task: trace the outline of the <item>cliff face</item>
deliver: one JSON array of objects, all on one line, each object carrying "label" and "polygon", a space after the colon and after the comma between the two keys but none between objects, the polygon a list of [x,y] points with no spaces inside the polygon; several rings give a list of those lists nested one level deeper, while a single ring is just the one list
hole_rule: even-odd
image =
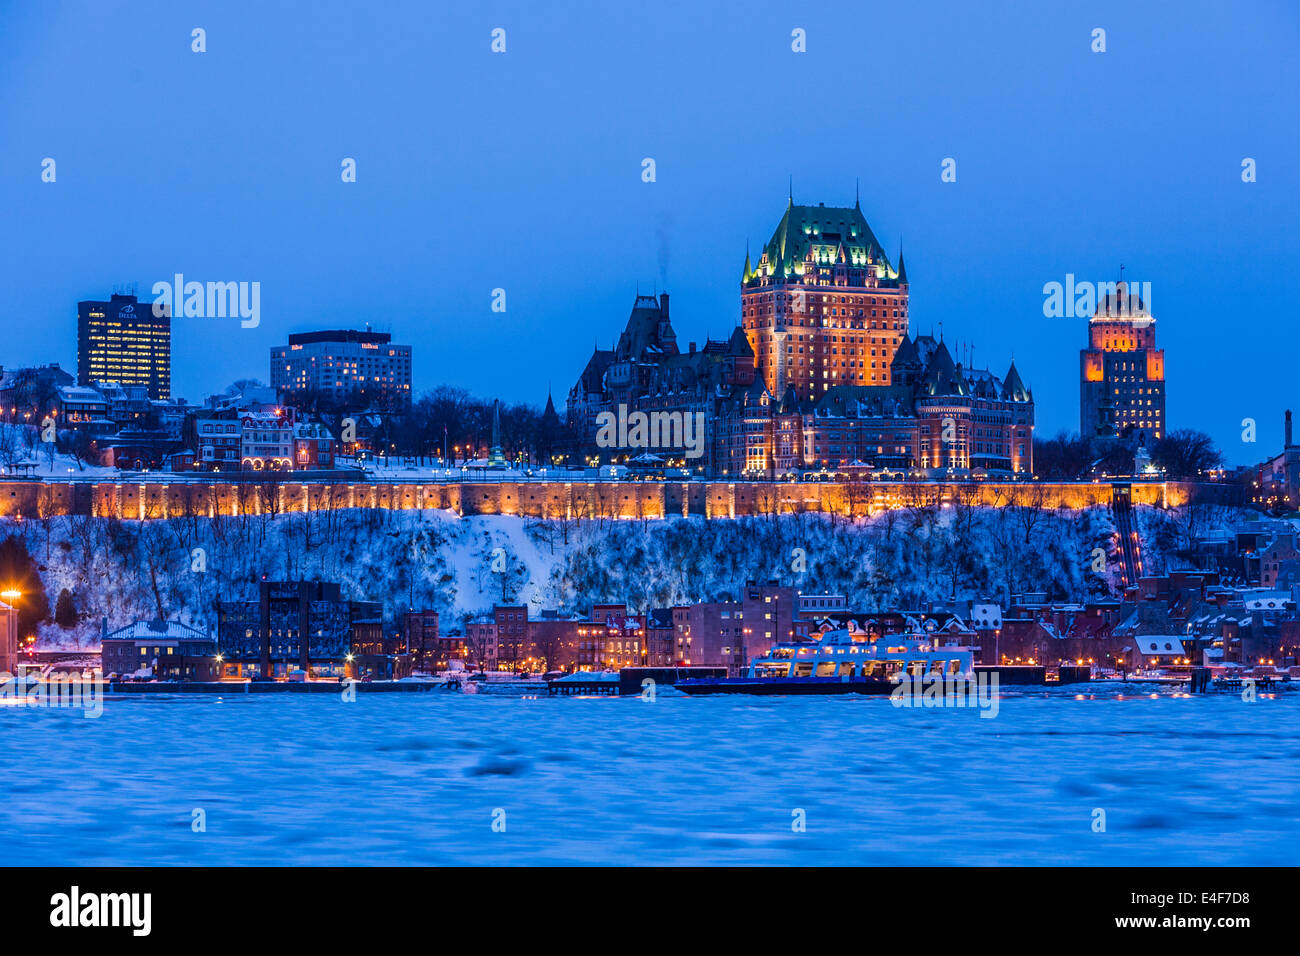
[{"label": "cliff face", "polygon": [[[409,608],[438,610],[448,629],[502,600],[579,611],[600,602],[627,602],[636,610],[735,596],[747,580],[776,580],[803,590],[844,593],[854,609],[910,608],[930,600],[985,598],[1004,601],[1015,591],[1041,591],[1060,599],[1105,594],[1119,575],[1113,524],[1108,507],[1062,510],[1025,506],[990,507],[957,503],[946,507],[919,502],[869,518],[801,514],[710,520],[698,517],[638,521],[592,516],[540,520],[500,515],[461,517],[447,510],[336,509],[316,512],[128,521],[80,516],[0,521],[0,536],[19,534],[39,564],[48,594],[70,591],[83,621],[73,630],[46,623],[38,636],[44,645],[96,645],[103,617],[113,626],[156,617],[178,618],[201,627],[213,620],[213,601],[254,598],[258,578],[337,580],[349,598],[382,602],[388,619]],[[1179,512],[1139,507],[1147,574],[1164,570],[1180,541]],[[1098,547],[1106,557],[1103,571],[1094,570]]]}]

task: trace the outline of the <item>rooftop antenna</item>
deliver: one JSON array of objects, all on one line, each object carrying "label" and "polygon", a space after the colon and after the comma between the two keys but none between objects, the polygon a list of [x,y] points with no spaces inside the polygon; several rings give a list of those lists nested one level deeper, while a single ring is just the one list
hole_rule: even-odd
[{"label": "rooftop antenna", "polygon": [[788,201],[792,206],[792,174],[790,174],[789,180]]},{"label": "rooftop antenna", "polygon": [[860,181],[859,177],[855,177],[855,209],[860,207]]}]

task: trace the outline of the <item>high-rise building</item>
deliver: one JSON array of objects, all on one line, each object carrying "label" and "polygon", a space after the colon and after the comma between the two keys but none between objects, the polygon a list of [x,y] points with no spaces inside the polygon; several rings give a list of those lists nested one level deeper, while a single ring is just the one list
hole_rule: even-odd
[{"label": "high-rise building", "polygon": [[890,262],[856,202],[853,208],[794,205],[791,197],[781,221],[755,264],[747,251],[742,277],[742,323],[762,378],[770,394],[781,396],[791,384],[800,400],[817,400],[837,385],[890,385],[891,359],[908,330],[908,283],[901,251],[897,269]]},{"label": "high-rise building", "polygon": [[400,408],[409,405],[411,398],[411,346],[392,344],[389,333],[351,330],[330,330],[289,335],[288,345],[271,348],[271,384],[288,404],[303,403],[310,406],[320,401],[359,408]]},{"label": "high-rise building", "polygon": [[169,306],[158,306],[158,315],[151,303],[140,303],[135,295],[113,293],[109,301],[83,301],[78,303],[78,385],[112,382],[125,386],[144,386],[150,399],[170,399],[170,345],[171,319]]},{"label": "high-rise building", "polygon": [[1080,436],[1085,437],[1124,437],[1143,440],[1149,445],[1166,435],[1164,351],[1156,348],[1154,318],[1136,290],[1121,282],[1100,297],[1095,312],[1089,322],[1089,346],[1080,353]]}]

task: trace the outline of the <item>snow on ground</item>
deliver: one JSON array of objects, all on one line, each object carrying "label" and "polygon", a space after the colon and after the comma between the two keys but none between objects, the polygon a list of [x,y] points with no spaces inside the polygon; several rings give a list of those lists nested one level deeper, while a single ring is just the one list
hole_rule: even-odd
[{"label": "snow on ground", "polygon": [[[10,475],[16,477],[30,476],[49,478],[107,477],[120,474],[117,469],[78,461],[73,456],[57,451],[55,444],[40,441],[40,430],[33,426],[0,422],[0,467],[0,475]],[[11,467],[16,465],[29,465],[33,467]]]},{"label": "snow on ground", "polygon": [[[20,534],[41,569],[51,607],[63,587],[71,591],[83,624],[67,632],[49,622],[37,636],[43,646],[94,646],[104,616],[112,627],[163,615],[202,627],[212,621],[214,601],[255,599],[258,579],[334,581],[351,599],[379,601],[390,620],[409,608],[437,610],[449,629],[503,602],[584,614],[593,603],[626,603],[636,611],[735,596],[749,580],[774,580],[802,590],[845,594],[851,606],[863,610],[917,607],[928,601],[987,599],[1002,601],[1015,592],[1042,591],[1055,600],[1081,600],[1109,593],[1120,570],[1109,509],[1098,507],[1073,511],[1045,511],[1031,523],[1008,509],[983,508],[926,512],[899,511],[851,522],[822,514],[709,520],[698,517],[640,521],[544,521],[511,516],[460,516],[448,511],[341,510],[329,512],[136,522],[76,517],[0,522],[0,535]],[[1188,530],[1177,513],[1138,508],[1146,572],[1159,573],[1176,564]],[[1092,570],[1096,547],[1110,554],[1103,572]],[[206,571],[195,572],[194,555],[202,550]]]}]

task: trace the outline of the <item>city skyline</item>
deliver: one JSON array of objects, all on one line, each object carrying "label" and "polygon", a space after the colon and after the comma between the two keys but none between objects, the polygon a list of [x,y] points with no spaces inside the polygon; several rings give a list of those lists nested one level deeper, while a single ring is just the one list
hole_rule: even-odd
[{"label": "city skyline", "polygon": [[[1282,411],[1291,405],[1285,352],[1256,344],[1283,329],[1298,238],[1286,226],[1296,211],[1294,84],[1279,46],[1295,14],[1279,9],[1212,37],[1238,84],[1211,83],[1197,69],[1209,15],[1167,24],[1154,13],[1101,6],[1077,22],[1049,18],[1027,6],[984,13],[895,11],[884,23],[845,9],[737,17],[695,11],[615,12],[595,23],[572,7],[482,15],[398,5],[360,21],[351,35],[277,11],[175,11],[143,3],[132,18],[89,7],[43,22],[32,11],[6,10],[3,33],[14,42],[3,82],[26,93],[0,105],[10,142],[0,162],[0,198],[25,228],[6,242],[10,334],[4,365],[75,364],[75,304],[132,281],[142,296],[177,272],[200,281],[260,282],[262,321],[174,318],[173,392],[196,401],[240,378],[265,376],[266,351],[293,332],[370,325],[412,345],[414,394],[443,383],[540,407],[574,375],[593,340],[603,345],[639,288],[671,291],[681,339],[724,338],[742,319],[738,282],[746,253],[767,241],[791,188],[795,202],[850,206],[857,186],[866,218],[890,256],[906,249],[913,331],[978,344],[976,366],[1015,360],[1036,396],[1039,436],[1077,427],[1077,353],[1087,339],[1086,318],[1045,318],[1043,285],[1078,279],[1148,281],[1169,362],[1168,426],[1208,431],[1233,465],[1258,461],[1281,443]],[[1250,394],[1227,402],[1211,388],[1225,361],[1250,365]],[[428,89],[437,109],[421,122],[385,94],[394,87]],[[117,45],[137,55],[124,69],[86,72],[100,52]],[[839,97],[809,96],[812,89],[863,88],[841,120]],[[148,132],[175,128],[153,146],[104,150],[106,140],[153,144]],[[1090,50],[1090,30],[1110,22],[1106,53]],[[1242,443],[1244,417],[1258,423],[1258,444]],[[506,53],[490,51],[494,27],[507,30]],[[190,30],[206,29],[206,52],[191,51]],[[1242,182],[1243,158],[1257,162],[1257,182]],[[806,31],[806,53],[791,50],[794,28]],[[57,180],[42,182],[43,159],[56,160]],[[341,163],[355,159],[356,182],[342,182]],[[942,181],[943,160],[955,159],[956,182]],[[642,182],[644,159],[655,160],[655,182]],[[812,154],[799,129],[820,130]],[[505,312],[493,312],[495,289],[505,290]],[[877,38],[863,56],[854,35]]]},{"label": "city skyline", "polygon": [[[781,4],[773,0],[437,4],[421,0],[64,0],[0,4],[0,283],[0,734],[15,757],[0,794],[15,925],[64,937],[192,939],[225,867],[253,880],[236,931],[333,941],[402,925],[410,878],[395,867],[872,867],[979,874],[988,914],[1033,939],[1171,928],[1233,940],[1286,919],[1275,869],[1294,864],[1300,766],[1289,732],[1300,715],[1300,472],[1293,325],[1300,244],[1300,3],[1140,0]],[[1030,906],[1028,867],[1085,868],[1061,906]],[[369,867],[359,904],[318,914],[322,880]],[[911,895],[889,923],[934,923],[934,894]],[[451,920],[483,936],[470,907]]]}]

